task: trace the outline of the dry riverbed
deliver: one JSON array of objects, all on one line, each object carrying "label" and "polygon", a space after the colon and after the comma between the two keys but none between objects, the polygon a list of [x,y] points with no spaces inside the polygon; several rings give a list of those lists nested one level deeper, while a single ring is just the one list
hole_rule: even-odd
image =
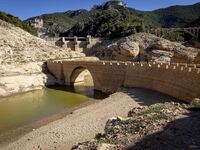
[{"label": "dry riverbed", "polygon": [[[142,105],[148,105],[153,104],[159,102],[165,102],[173,99],[169,96],[148,90],[142,89],[124,89],[123,92],[118,92],[111,95],[107,98],[101,101],[96,101],[88,103],[83,106],[79,107],[72,111],[58,114],[49,118],[46,118],[38,122],[34,123],[36,126],[34,130],[32,130],[34,125],[24,132],[21,136],[15,137],[15,134],[11,133],[12,137],[8,142],[2,141],[0,139],[0,150],[29,150],[36,149],[49,150],[53,149],[66,150],[71,149],[72,146],[80,142],[87,141],[95,137],[96,133],[103,133],[104,131],[105,125],[108,119],[118,116],[122,117],[126,117],[129,111],[135,107]],[[21,131],[23,132],[24,128],[21,130],[15,130],[16,134]]]}]

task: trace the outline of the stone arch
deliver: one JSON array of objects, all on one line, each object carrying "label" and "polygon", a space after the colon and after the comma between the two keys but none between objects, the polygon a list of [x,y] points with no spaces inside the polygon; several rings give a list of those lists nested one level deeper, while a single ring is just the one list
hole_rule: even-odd
[{"label": "stone arch", "polygon": [[75,68],[74,68],[71,73],[70,78],[70,85],[75,85],[82,84],[82,82],[85,82],[86,76],[90,76],[92,81],[91,80],[93,87],[94,85],[94,76],[89,69],[83,66],[79,66]]}]

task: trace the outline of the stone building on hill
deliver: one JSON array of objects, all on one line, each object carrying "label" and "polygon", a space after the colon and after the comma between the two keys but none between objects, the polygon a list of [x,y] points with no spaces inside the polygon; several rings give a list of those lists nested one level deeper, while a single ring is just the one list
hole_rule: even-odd
[{"label": "stone building on hill", "polygon": [[36,18],[34,19],[29,22],[31,26],[37,29],[43,28],[43,23],[44,25],[43,19]]}]

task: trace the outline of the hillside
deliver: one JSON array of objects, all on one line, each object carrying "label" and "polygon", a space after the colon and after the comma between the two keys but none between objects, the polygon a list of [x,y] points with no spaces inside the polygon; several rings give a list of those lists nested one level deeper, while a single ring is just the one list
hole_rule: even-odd
[{"label": "hillside", "polygon": [[17,17],[11,15],[3,12],[0,12],[0,19],[16,26],[21,28],[26,31],[34,35],[37,35],[37,33],[35,29],[33,27],[29,26],[29,24],[22,21]]},{"label": "hillside", "polygon": [[43,62],[50,59],[57,59],[79,57],[83,56],[83,54],[76,52],[70,52],[66,50],[57,47],[41,39],[26,32],[20,28],[1,20],[0,21],[0,97],[4,96],[8,96],[14,94],[43,88],[46,85],[54,85],[56,82],[55,78],[49,74],[45,65]]},{"label": "hillside", "polygon": [[156,25],[167,28],[170,27],[183,27],[188,24],[200,17],[200,3],[197,3],[193,5],[181,6],[174,6],[166,8],[156,10],[149,12],[139,12],[143,17],[152,22]]},{"label": "hillside", "polygon": [[191,23],[186,26],[193,27],[200,27],[200,17]]},{"label": "hillside", "polygon": [[[48,59],[62,58],[66,58],[70,55],[68,51],[59,48],[47,42],[46,41],[36,37],[21,29],[1,20],[0,21],[0,64],[3,63],[15,63],[13,64],[19,63],[36,62],[40,61],[44,61]],[[73,57],[74,56],[78,56],[81,54],[73,52],[75,53],[71,53]]]},{"label": "hillside", "polygon": [[[116,4],[118,3],[113,3],[113,1],[109,2],[108,2],[101,5],[96,5],[89,11],[82,9],[74,11],[69,11],[61,13],[46,14],[41,16],[34,17],[27,20],[25,21],[29,21],[35,18],[40,18],[44,20],[45,26],[48,30],[52,29],[53,26],[58,25],[60,29],[59,31],[61,35],[68,36],[78,35],[79,36],[85,36],[89,34],[93,36],[110,37],[120,37],[132,34],[139,30],[143,30],[144,28],[148,28],[152,26],[152,24],[138,16],[137,12],[132,9]],[[61,16],[64,16],[67,19],[62,19]],[[63,33],[62,31],[67,31]],[[65,26],[62,25],[64,24]]]},{"label": "hillside", "polygon": [[129,9],[120,6],[118,7],[113,7],[109,6],[111,7],[101,8],[95,7],[88,13],[88,17],[85,17],[85,19],[80,20],[69,30],[63,34],[60,35],[65,36],[69,36],[67,35],[74,36],[85,36],[89,34],[95,37],[104,37],[115,38],[127,36],[140,31],[144,31],[146,29],[153,27],[153,25],[141,18],[137,16],[137,14]]},{"label": "hillside", "polygon": [[192,5],[184,6],[174,6],[160,9],[152,11],[145,11],[135,10],[134,8],[130,8],[124,3],[121,5],[118,4],[121,2],[111,0],[101,5],[96,5],[89,11],[83,9],[72,11],[68,11],[61,13],[46,14],[28,19],[26,22],[31,20],[35,18],[42,18],[44,21],[44,25],[47,30],[57,36],[61,35],[64,36],[71,36],[75,35],[80,36],[86,36],[88,33],[94,36],[109,37],[120,37],[132,34],[136,31],[140,31],[144,29],[144,28],[148,28],[153,26],[164,27],[183,27],[200,17],[200,3]]}]

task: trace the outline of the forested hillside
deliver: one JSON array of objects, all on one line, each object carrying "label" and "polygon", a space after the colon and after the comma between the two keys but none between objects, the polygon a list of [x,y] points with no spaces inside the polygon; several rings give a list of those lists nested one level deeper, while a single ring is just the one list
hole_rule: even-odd
[{"label": "forested hillside", "polygon": [[190,27],[200,27],[200,17],[191,23],[186,26]]},{"label": "forested hillside", "polygon": [[[200,2],[193,5],[183,6],[174,6],[166,8],[156,10],[152,11],[140,11],[133,8],[128,7],[123,1],[118,1],[111,0],[101,5],[95,5],[90,11],[82,9],[73,11],[68,11],[61,13],[46,14],[32,18],[25,21],[27,22],[35,18],[42,18],[44,21],[44,25],[48,32],[52,33],[58,36],[71,36],[75,35],[80,36],[85,36],[89,34],[93,36],[108,37],[122,37],[136,32],[137,31],[142,31],[149,28],[156,27],[184,27],[188,25],[192,22],[193,26],[197,25],[193,22],[200,17]],[[119,5],[120,2],[124,5]]]},{"label": "forested hillside", "polygon": [[81,20],[77,21],[77,22],[71,29],[61,35],[65,36],[69,35],[74,36],[72,35],[81,36],[85,36],[89,34],[96,37],[106,37],[113,38],[126,36],[140,31],[143,31],[154,26],[151,23],[146,21],[142,18],[141,18],[134,12],[129,9],[122,7],[111,6],[103,8],[98,8],[98,6],[96,6],[88,13],[86,17]]},{"label": "forested hillside", "polygon": [[44,14],[46,15],[38,16],[27,20],[25,21],[29,21],[35,18],[40,18],[44,20],[45,26],[50,32],[59,33],[63,36],[71,36],[75,35],[80,36],[85,36],[89,34],[93,36],[108,37],[120,37],[124,36],[129,35],[136,32],[137,31],[141,31],[147,28],[149,28],[153,26],[151,23],[140,17],[136,11],[132,9],[118,5],[116,1],[110,1],[101,5],[96,5],[89,11],[82,9],[74,11],[69,11],[62,13]]},{"label": "forested hillside", "polygon": [[200,17],[200,3],[197,3],[193,5],[181,6],[174,6],[166,8],[160,9],[154,11],[148,12],[140,12],[144,18],[148,20],[161,27],[167,27],[165,28],[174,27],[183,27]]}]

